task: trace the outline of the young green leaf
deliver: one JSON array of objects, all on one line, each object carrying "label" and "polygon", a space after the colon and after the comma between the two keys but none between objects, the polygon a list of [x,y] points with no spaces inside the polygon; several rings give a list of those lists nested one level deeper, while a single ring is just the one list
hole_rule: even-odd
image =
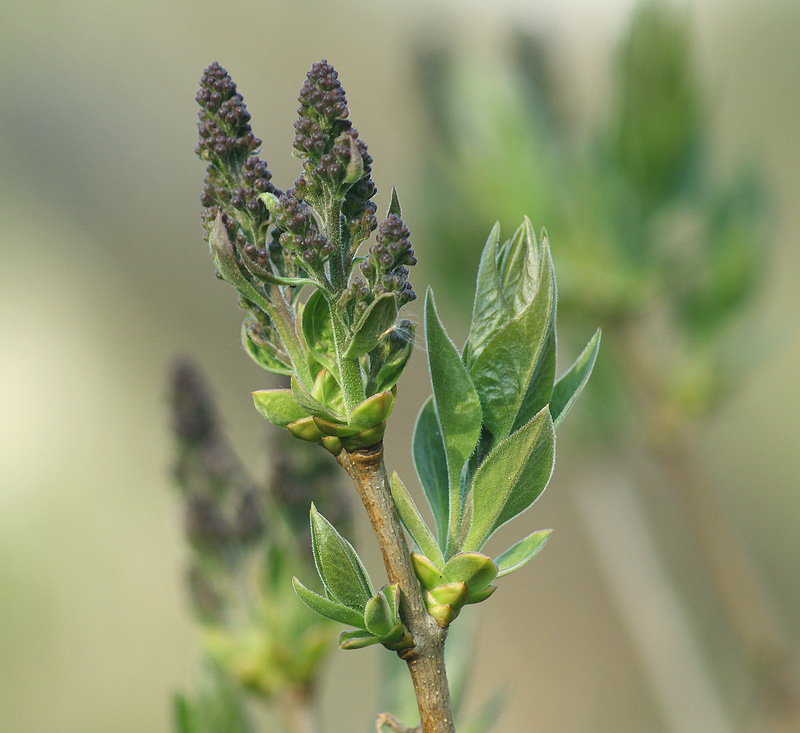
[{"label": "young green leaf", "polygon": [[292,581],[296,593],[306,606],[321,616],[342,623],[359,628],[365,628],[365,622],[362,614],[348,607],[317,594],[307,588],[295,577]]},{"label": "young green leaf", "polygon": [[396,383],[410,358],[414,345],[414,325],[409,321],[404,319],[395,324],[389,331],[384,333],[378,345],[369,352],[369,370],[366,388],[366,394],[372,394],[392,388]]},{"label": "young green leaf", "polygon": [[331,319],[330,305],[321,290],[315,290],[308,298],[302,310],[301,319],[301,325],[304,337],[309,350],[316,360],[331,373],[338,374],[338,364],[336,358],[336,350]]},{"label": "young green leaf", "polygon": [[241,271],[222,219],[222,213],[219,212],[209,232],[209,243],[211,258],[223,278],[235,288],[241,295],[267,312],[271,312],[271,306],[261,289],[257,289],[245,276]]},{"label": "young green leaf", "polygon": [[[291,389],[293,397],[299,406],[309,414],[333,421],[345,423],[346,419],[343,415],[334,409],[329,405],[323,405],[308,392],[294,375],[291,377]],[[315,386],[325,378],[327,371],[323,369],[317,377]]]},{"label": "young green leaf", "polygon": [[550,411],[556,428],[577,399],[590,376],[596,359],[599,348],[601,333],[599,328],[575,362],[563,376],[555,383],[550,404]]},{"label": "young green leaf", "polygon": [[471,596],[485,589],[498,576],[498,569],[493,560],[479,552],[465,552],[454,555],[445,565],[441,571],[449,582],[464,581]]},{"label": "young green leaf", "polygon": [[440,567],[444,565],[444,559],[441,550],[427,525],[421,515],[408,491],[396,472],[392,472],[390,487],[393,499],[399,515],[406,529],[422,553]]},{"label": "young green leaf", "polygon": [[402,213],[396,189],[393,186],[392,190],[391,199],[387,214],[387,217],[393,215],[393,214],[401,218]]},{"label": "young green leaf", "polygon": [[545,406],[531,421],[494,448],[475,473],[472,489],[473,515],[472,525],[463,546],[464,551],[478,551],[496,529],[525,510],[535,501],[545,488],[552,472],[554,461],[555,436],[549,411]]},{"label": "young green leaf", "polygon": [[447,580],[439,568],[428,558],[417,553],[411,552],[411,558],[415,573],[422,584],[427,589],[432,590],[437,587],[446,583]]},{"label": "young green leaf", "polygon": [[374,593],[369,577],[352,545],[339,534],[336,530],[316,509],[312,502],[310,513],[313,553],[318,572],[328,593],[333,599],[350,608],[363,613],[363,609]]},{"label": "young green leaf", "polygon": [[436,416],[433,398],[429,397],[423,405],[417,418],[412,439],[413,457],[418,476],[432,511],[440,544],[444,546],[447,533],[449,510],[449,495],[447,461],[441,431]]},{"label": "young green leaf", "polygon": [[364,611],[364,620],[367,630],[379,637],[384,637],[388,635],[397,624],[397,620],[393,616],[388,601],[382,593],[378,593],[369,600]]},{"label": "young green leaf", "polygon": [[252,360],[262,368],[270,372],[281,375],[292,375],[292,369],[290,365],[278,358],[272,345],[263,341],[257,337],[256,324],[254,319],[248,317],[243,323],[241,335],[242,344]]},{"label": "young green leaf", "polygon": [[349,423],[354,426],[363,429],[369,428],[386,421],[391,412],[395,403],[395,398],[391,391],[386,391],[373,395],[355,406],[351,411],[349,417]]},{"label": "young green leaf", "polygon": [[429,289],[426,296],[425,310],[426,338],[430,376],[433,392],[433,402],[443,441],[447,463],[449,493],[448,546],[454,541],[461,525],[461,491],[460,480],[462,468],[477,444],[481,429],[481,403],[475,388],[455,346],[446,333],[437,315],[432,293]]},{"label": "young green leaf", "polygon": [[555,372],[555,286],[551,261],[547,247],[543,244],[542,261],[538,287],[534,297],[527,306],[492,337],[471,366],[470,374],[481,401],[485,425],[497,441],[502,440],[515,429],[531,419],[550,400]]},{"label": "young green leaf", "polygon": [[511,573],[525,565],[543,548],[551,533],[551,528],[537,531],[516,543],[495,559],[499,570],[497,577],[502,577]]},{"label": "young green leaf", "polygon": [[468,339],[467,366],[471,367],[490,339],[513,315],[503,293],[497,271],[497,251],[501,227],[496,223],[490,234],[483,251],[478,273],[471,325]]},{"label": "young green leaf", "polygon": [[339,642],[339,648],[345,650],[364,648],[376,644],[380,643],[380,639],[369,631],[363,630],[357,630],[349,632],[344,632],[340,635]]},{"label": "young green leaf", "polygon": [[308,413],[299,406],[295,400],[291,390],[287,389],[258,390],[252,393],[256,410],[269,422],[280,427],[285,427],[290,423],[308,417]]},{"label": "young green leaf", "polygon": [[393,324],[397,316],[397,304],[394,294],[386,293],[375,300],[367,309],[356,326],[352,337],[344,354],[345,358],[356,358],[367,353],[377,346],[382,336]]}]

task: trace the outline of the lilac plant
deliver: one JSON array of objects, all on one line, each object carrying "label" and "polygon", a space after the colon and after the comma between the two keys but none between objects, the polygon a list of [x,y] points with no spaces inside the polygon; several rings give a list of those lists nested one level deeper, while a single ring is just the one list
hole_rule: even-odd
[{"label": "lilac plant", "polygon": [[[383,434],[397,397],[397,384],[413,349],[414,327],[399,311],[416,297],[408,278],[416,259],[395,190],[383,222],[377,221],[371,156],[351,121],[345,93],[332,66],[324,60],[313,65],[300,92],[293,151],[303,166],[299,177],[286,192],[274,187],[242,97],[226,71],[215,63],[205,71],[197,97],[200,113],[198,155],[209,164],[202,196],[204,228],[218,275],[239,291],[239,304],[247,313],[241,335],[246,352],[266,371],[290,377],[290,388],[254,391],[255,408],[269,421],[299,439],[328,449],[350,476],[372,522],[389,581],[377,589],[352,545],[311,503],[310,512],[313,555],[323,590],[318,594],[295,577],[294,588],[301,600],[319,615],[353,628],[340,634],[340,647],[349,650],[380,643],[407,662],[417,697],[421,732],[438,733],[455,730],[444,663],[444,648],[448,628],[465,606],[484,601],[496,591],[496,580],[522,567],[542,549],[550,530],[534,532],[494,558],[481,552],[495,530],[529,508],[547,486],[554,463],[555,430],[587,381],[599,347],[599,332],[561,379],[556,379],[556,287],[546,234],[538,238],[527,218],[510,240],[502,241],[498,226],[490,234],[480,263],[469,337],[460,351],[449,338],[438,316],[432,292],[426,293],[424,323],[432,395],[419,414],[413,437],[414,463],[435,524],[429,528],[400,477],[385,470]],[[406,731],[392,716],[382,716],[384,724]],[[414,544],[409,549],[403,527]]]}]

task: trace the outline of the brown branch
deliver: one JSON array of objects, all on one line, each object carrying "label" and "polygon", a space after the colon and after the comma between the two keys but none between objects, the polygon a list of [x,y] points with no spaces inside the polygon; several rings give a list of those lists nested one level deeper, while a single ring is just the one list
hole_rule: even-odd
[{"label": "brown branch", "polygon": [[446,631],[438,626],[427,612],[418,581],[414,573],[405,536],[390,493],[383,457],[383,445],[380,443],[370,448],[349,453],[343,449],[336,458],[351,477],[363,502],[379,544],[390,583],[397,583],[401,591],[400,604],[401,619],[413,637],[415,646],[411,649],[398,653],[407,663],[415,690],[421,719],[420,732],[425,733],[455,733],[450,697],[444,662],[444,646]]}]

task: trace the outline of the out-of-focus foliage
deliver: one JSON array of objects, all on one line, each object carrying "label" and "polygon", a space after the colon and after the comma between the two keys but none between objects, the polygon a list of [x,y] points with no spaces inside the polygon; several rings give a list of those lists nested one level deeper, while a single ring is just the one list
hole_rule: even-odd
[{"label": "out-of-focus foliage", "polygon": [[241,692],[219,669],[209,666],[206,671],[199,690],[194,696],[176,695],[174,708],[176,733],[253,733],[254,729],[248,717]]},{"label": "out-of-focus foliage", "polygon": [[729,326],[751,301],[762,274],[764,239],[764,194],[751,170],[721,177],[711,157],[710,118],[691,50],[690,24],[685,13],[663,3],[647,2],[639,6],[617,48],[612,77],[612,96],[603,122],[588,130],[581,129],[557,94],[549,47],[528,35],[517,35],[507,43],[507,65],[439,49],[427,50],[418,57],[422,86],[435,131],[425,200],[429,202],[429,225],[437,237],[438,272],[450,276],[450,294],[468,297],[461,278],[478,265],[474,240],[497,219],[507,227],[524,212],[543,222],[558,245],[552,253],[559,272],[559,307],[566,324],[600,323],[607,332],[609,355],[599,364],[605,420],[614,416],[608,409],[622,385],[611,375],[625,359],[632,331],[644,325],[648,331],[650,383],[670,412],[695,415],[707,412],[729,388],[755,350],[743,350]]},{"label": "out-of-focus foliage", "polygon": [[[199,375],[190,364],[181,364],[174,370],[172,388],[173,428],[177,441],[176,482],[183,496],[186,536],[191,549],[187,579],[192,606],[201,628],[203,651],[216,668],[209,678],[213,683],[192,702],[183,701],[181,709],[193,710],[219,693],[215,705],[228,716],[237,685],[270,702],[287,695],[298,698],[307,698],[321,672],[322,662],[333,641],[331,623],[307,611],[297,599],[290,579],[299,572],[310,572],[313,562],[307,536],[307,504],[310,495],[344,526],[349,526],[348,504],[332,474],[335,465],[324,452],[312,452],[283,434],[270,445],[270,476],[266,482],[257,482],[248,475],[223,435],[213,405]],[[188,721],[189,731],[205,730]],[[192,721],[192,715],[187,711],[181,720]]]}]

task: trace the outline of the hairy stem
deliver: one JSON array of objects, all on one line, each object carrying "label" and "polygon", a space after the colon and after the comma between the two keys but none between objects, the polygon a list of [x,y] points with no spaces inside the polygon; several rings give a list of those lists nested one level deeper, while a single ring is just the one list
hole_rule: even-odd
[{"label": "hairy stem", "polygon": [[345,341],[345,327],[335,309],[335,305],[331,303],[333,333],[338,365],[341,379],[340,384],[345,407],[348,412],[366,398],[360,365],[358,359],[344,357]]},{"label": "hairy stem", "polygon": [[399,654],[407,663],[415,690],[420,714],[422,733],[455,733],[449,690],[444,661],[444,644],[447,631],[440,628],[427,612],[418,581],[414,573],[402,527],[390,493],[383,457],[383,447],[381,442],[371,448],[352,452],[342,451],[336,458],[351,477],[363,502],[379,544],[390,583],[397,583],[401,591],[400,604],[401,619],[413,637],[416,646]]}]

